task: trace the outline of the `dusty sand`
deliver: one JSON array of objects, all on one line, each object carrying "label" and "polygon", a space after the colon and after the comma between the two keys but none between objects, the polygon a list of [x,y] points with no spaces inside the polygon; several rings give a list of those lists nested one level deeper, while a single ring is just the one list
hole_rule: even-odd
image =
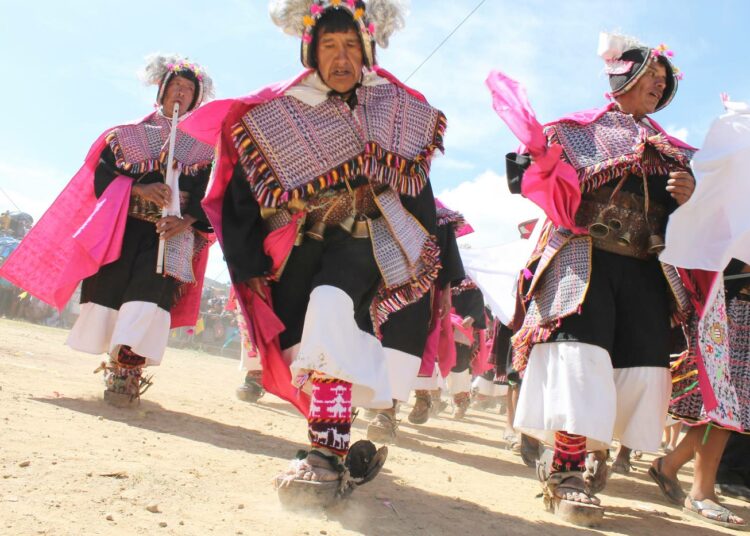
[{"label": "dusty sand", "polygon": [[[679,510],[666,504],[645,472],[652,457],[646,454],[631,477],[614,476],[600,497],[608,510],[601,530],[577,529],[544,512],[535,475],[502,442],[503,418],[494,413],[470,410],[466,421],[454,422],[447,413],[423,426],[412,426],[405,418],[411,406],[402,407],[398,446],[392,446],[385,468],[375,481],[356,491],[351,500],[331,513],[291,513],[281,509],[270,480],[306,442],[306,423],[288,404],[267,395],[257,406],[235,400],[233,391],[242,379],[235,360],[169,348],[162,366],[153,370],[155,383],[136,410],[115,409],[102,402],[102,377],[91,373],[101,360],[64,347],[65,331],[0,319],[0,535],[154,534],[395,535],[455,536],[557,534],[631,534],[646,535],[735,533],[686,518]],[[735,500],[725,502],[747,520],[750,511]],[[355,422],[354,440],[364,437],[365,423]],[[688,470],[680,478],[687,488],[691,474]],[[158,504],[158,513],[151,513],[146,507]]]}]

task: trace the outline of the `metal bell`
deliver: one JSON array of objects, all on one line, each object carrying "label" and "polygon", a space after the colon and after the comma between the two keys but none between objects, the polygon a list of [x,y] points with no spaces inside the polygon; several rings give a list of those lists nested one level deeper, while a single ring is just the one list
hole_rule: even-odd
[{"label": "metal bell", "polygon": [[608,227],[613,231],[619,231],[622,227],[622,221],[616,218],[611,218],[608,223]]},{"label": "metal bell", "polygon": [[631,232],[627,231],[621,235],[617,238],[617,243],[622,246],[626,247],[631,245]]},{"label": "metal bell", "polygon": [[351,233],[352,237],[360,239],[364,238],[368,238],[370,236],[368,224],[366,218],[359,217],[354,221]]},{"label": "metal bell", "polygon": [[355,219],[353,215],[349,215],[343,220],[339,223],[339,225],[342,229],[348,233],[352,233],[352,229],[355,223]]},{"label": "metal bell", "polygon": [[260,213],[262,220],[266,220],[271,217],[277,213],[279,209],[274,207],[260,207]]},{"label": "metal bell", "polygon": [[604,238],[609,234],[610,230],[609,225],[605,224],[603,220],[600,216],[596,221],[588,226],[588,230],[590,235],[595,238]]},{"label": "metal bell", "polygon": [[665,243],[664,239],[661,235],[653,234],[648,237],[648,246],[647,251],[652,254],[658,254],[665,249]]},{"label": "metal bell", "polygon": [[326,228],[326,224],[322,221],[318,221],[312,225],[312,227],[305,232],[305,235],[312,239],[319,241],[323,241]]},{"label": "metal bell", "polygon": [[304,211],[307,205],[306,201],[299,198],[294,198],[287,203],[287,208],[290,213],[294,214],[298,212]]}]

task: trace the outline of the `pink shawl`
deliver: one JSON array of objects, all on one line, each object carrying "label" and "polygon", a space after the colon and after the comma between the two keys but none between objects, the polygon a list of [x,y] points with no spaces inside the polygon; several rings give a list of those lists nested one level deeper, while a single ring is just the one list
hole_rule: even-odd
[{"label": "pink shawl", "polygon": [[[561,160],[562,148],[556,145],[548,146],[543,130],[543,126],[536,118],[522,85],[499,71],[492,71],[485,82],[493,97],[493,108],[531,155],[533,162],[525,172],[521,186],[523,195],[542,208],[553,223],[579,233],[586,232],[575,225],[575,215],[581,200],[581,193],[577,173],[573,167]],[[570,114],[554,122],[569,121],[584,125],[595,121],[616,104],[611,103],[604,107]],[[651,120],[652,125],[675,146],[690,149],[695,149],[675,138],[668,135],[655,121]]]},{"label": "pink shawl", "polygon": [[[222,210],[224,194],[229,183],[238,158],[230,131],[232,126],[253,107],[282,96],[289,89],[315,71],[307,69],[291,80],[266,86],[244,97],[214,101],[203,106],[182,122],[179,128],[207,144],[218,144],[214,175],[202,204],[223,248]],[[242,282],[233,281],[233,286],[238,297],[241,310],[247,322],[249,335],[259,350],[263,372],[263,387],[271,393],[290,402],[305,416],[309,410],[309,396],[293,386],[289,364],[283,359],[277,335],[285,328],[273,311],[269,291],[265,300],[251,292]],[[288,226],[270,234],[264,241],[264,252],[270,256],[275,268],[281,266],[289,254],[294,242],[291,229],[298,224],[294,220]],[[405,86],[385,70],[376,67],[375,72],[380,76],[401,87],[417,98],[425,100],[421,94]]]},{"label": "pink shawl", "polygon": [[433,300],[432,323],[426,342],[418,375],[420,377],[431,377],[434,371],[436,361],[441,375],[444,379],[456,364],[456,353],[451,314],[447,314],[441,319],[439,312],[442,290],[435,288],[435,295]]},{"label": "pink shawl", "polygon": [[[98,137],[88,152],[83,165],[1,268],[0,275],[39,299],[61,310],[65,307],[81,280],[96,273],[101,266],[119,259],[128,209],[132,179],[121,175],[112,182],[100,198],[96,198],[94,190],[94,174],[101,153],[106,145],[105,136],[113,129],[109,129]],[[208,258],[208,247],[192,260],[197,283],[189,286],[171,312],[171,328],[193,325],[197,318],[205,269]],[[150,114],[144,118],[136,124],[150,118]]]}]

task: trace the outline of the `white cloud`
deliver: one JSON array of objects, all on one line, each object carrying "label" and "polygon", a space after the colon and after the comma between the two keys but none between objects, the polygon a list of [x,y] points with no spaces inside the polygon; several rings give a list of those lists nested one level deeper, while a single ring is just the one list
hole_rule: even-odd
[{"label": "white cloud", "polygon": [[667,133],[672,136],[680,140],[687,142],[689,134],[689,129],[686,127],[678,127],[671,125],[666,128]]},{"label": "white cloud", "polygon": [[0,193],[0,211],[10,210],[14,211],[19,209],[30,214],[36,221],[46,210],[59,193],[66,180],[65,174],[57,169],[41,165],[22,165],[0,162],[0,184],[5,194]]},{"label": "white cloud", "polygon": [[476,164],[470,161],[440,156],[434,160],[433,166],[452,171],[470,171],[476,169]]},{"label": "white cloud", "polygon": [[476,232],[460,240],[475,246],[488,246],[506,243],[519,238],[517,225],[526,220],[541,217],[542,211],[529,201],[519,195],[514,195],[509,192],[505,176],[500,175],[491,170],[487,170],[471,180],[463,182],[454,188],[444,190],[436,195],[447,206],[463,213]]}]

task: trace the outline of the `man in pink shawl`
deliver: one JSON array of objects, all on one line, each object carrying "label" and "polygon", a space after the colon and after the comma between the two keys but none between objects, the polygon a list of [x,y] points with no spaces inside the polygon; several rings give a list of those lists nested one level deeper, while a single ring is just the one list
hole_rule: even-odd
[{"label": "man in pink shawl", "polygon": [[[440,267],[435,235],[435,203],[428,176],[433,152],[442,149],[445,116],[375,63],[375,43],[386,46],[389,34],[404,24],[398,3],[378,0],[369,14],[369,3],[359,0],[281,0],[272,4],[271,18],[287,32],[301,37],[301,60],[308,69],[291,84],[269,87],[253,95],[215,106],[227,113],[221,118],[220,151],[214,178],[204,205],[224,251],[239,302],[263,365],[263,388],[290,401],[306,415],[309,445],[276,480],[281,501],[286,505],[326,505],[375,477],[388,451],[364,440],[351,445],[352,406],[393,411],[395,401],[407,399],[423,353],[428,331],[432,289]],[[196,119],[188,128],[211,132],[211,118]]]},{"label": "man in pink shawl", "polygon": [[[144,367],[159,365],[166,349],[170,328],[194,323],[201,289],[211,228],[200,204],[205,194],[214,153],[212,146],[198,141],[181,132],[176,137],[173,164],[178,174],[180,216],[162,216],[162,207],[169,205],[172,193],[165,180],[172,115],[176,102],[182,118],[213,93],[212,81],[201,67],[176,56],[152,56],[145,70],[147,81],[158,86],[157,110],[138,123],[111,128],[94,143],[85,164],[3,267],[3,276],[47,302],[62,309],[81,280],[81,310],[66,343],[81,352],[110,355],[100,368],[105,374],[104,400],[117,406],[129,406],[152,384],[143,374]],[[156,268],[160,237],[166,241],[164,272],[158,275]]]},{"label": "man in pink shawl", "polygon": [[446,379],[448,390],[453,400],[454,412],[453,416],[457,421],[464,418],[471,402],[473,366],[477,359],[486,361],[487,356],[482,347],[485,341],[483,334],[487,328],[487,320],[485,312],[485,303],[482,293],[473,280],[467,276],[461,283],[451,288],[451,301],[453,313],[453,330],[455,345],[456,361]]},{"label": "man in pink shawl", "polygon": [[[614,102],[603,109],[575,114],[547,125],[542,133],[520,91],[515,103],[507,104],[514,87],[495,73],[487,82],[494,94],[496,110],[526,145],[529,154],[509,154],[508,176],[511,190],[525,195],[544,208],[550,220],[529,263],[520,294],[524,297],[525,317],[513,339],[515,367],[524,372],[514,427],[553,446],[542,459],[540,473],[547,508],[573,523],[592,526],[601,520],[604,512],[596,495],[606,484],[605,452],[614,437],[633,449],[657,451],[672,390],[669,369],[671,321],[684,319],[691,305],[674,268],[659,262],[668,215],[691,196],[695,184],[688,164],[695,150],[667,135],[648,115],[667,106],[675,95],[680,76],[670,60],[672,53],[663,46],[651,48],[623,36],[602,34],[599,52],[605,63]],[[514,106],[525,114],[526,120],[516,121],[522,114],[512,115]]]},{"label": "man in pink shawl", "polygon": [[[437,213],[437,237],[440,250],[440,261],[442,266],[436,283],[430,334],[428,338],[418,375],[413,385],[416,401],[407,419],[413,424],[425,424],[431,415],[437,415],[446,403],[441,400],[441,387],[445,387],[445,379],[456,362],[456,352],[453,335],[451,295],[451,287],[459,285],[466,276],[458,247],[457,238],[472,233],[473,229],[461,213],[450,209],[436,199]],[[389,425],[386,415],[385,429]]]}]

